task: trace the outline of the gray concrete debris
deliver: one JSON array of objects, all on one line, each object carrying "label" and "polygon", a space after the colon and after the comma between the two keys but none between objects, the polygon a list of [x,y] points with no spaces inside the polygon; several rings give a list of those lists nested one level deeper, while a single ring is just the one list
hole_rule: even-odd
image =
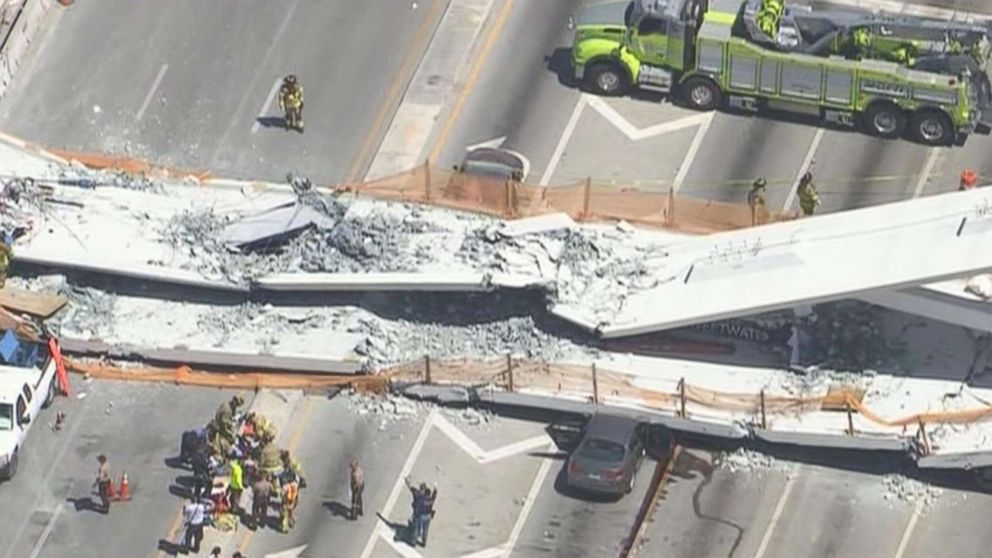
[{"label": "gray concrete debris", "polygon": [[372,394],[363,394],[353,391],[347,391],[349,409],[357,415],[378,423],[380,430],[384,430],[392,423],[400,421],[420,419],[434,406],[428,403],[415,401],[393,394],[380,395]]},{"label": "gray concrete debris", "polygon": [[484,426],[492,424],[496,419],[496,415],[487,410],[480,410],[470,407],[463,409],[444,409],[443,412],[446,418],[455,423],[468,426]]},{"label": "gray concrete debris", "polygon": [[69,301],[64,310],[57,314],[56,319],[60,330],[63,334],[84,339],[95,338],[104,338],[112,336],[115,332],[114,308],[116,303],[116,296],[100,290],[86,287],[77,287],[66,284],[58,292],[66,296]]},{"label": "gray concrete debris", "polygon": [[891,501],[898,500],[908,503],[921,506],[923,510],[929,510],[943,493],[943,489],[897,474],[889,474],[882,478],[883,499]]},{"label": "gray concrete debris", "polygon": [[787,470],[786,466],[777,462],[774,457],[744,448],[740,448],[731,452],[723,452],[717,455],[714,460],[714,465],[720,468],[725,469],[732,473],[757,473],[775,470]]},{"label": "gray concrete debris", "polygon": [[201,316],[197,324],[200,329],[214,339],[214,347],[224,347],[233,335],[249,330],[269,332],[270,340],[266,347],[260,347],[262,354],[268,354],[277,343],[280,336],[301,334],[311,329],[328,325],[328,318],[325,312],[314,310],[286,308],[276,308],[271,305],[250,302],[239,305],[219,308],[215,311]]},{"label": "gray concrete debris", "polygon": [[356,352],[369,359],[370,363],[378,365],[416,360],[429,353],[434,358],[444,358],[461,356],[496,357],[510,353],[527,358],[552,361],[561,360],[578,351],[591,351],[545,332],[537,327],[533,318],[529,316],[518,316],[500,320],[461,325],[410,322],[404,320],[390,321],[367,319],[360,320],[348,332],[366,334],[366,339],[355,348]]},{"label": "gray concrete debris", "polygon": [[379,213],[353,218],[345,216],[345,207],[329,196],[312,193],[305,195],[307,204],[337,222],[330,230],[309,229],[287,240],[255,249],[238,251],[221,242],[223,229],[231,224],[231,218],[218,216],[210,210],[196,212],[187,211],[173,218],[160,232],[162,240],[186,253],[188,260],[183,267],[213,278],[220,277],[236,283],[244,283],[267,274],[285,272],[316,272],[343,273],[412,271],[432,262],[435,256],[427,250],[408,250],[408,236],[433,231],[434,227],[413,211],[404,219]]}]

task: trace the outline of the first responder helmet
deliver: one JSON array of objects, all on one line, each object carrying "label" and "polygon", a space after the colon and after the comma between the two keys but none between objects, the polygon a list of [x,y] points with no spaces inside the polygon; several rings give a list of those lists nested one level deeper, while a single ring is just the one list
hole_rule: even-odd
[{"label": "first responder helmet", "polygon": [[802,182],[806,182],[807,183],[812,182],[813,176],[811,172],[807,171],[802,177]]},{"label": "first responder helmet", "polygon": [[297,80],[296,76],[292,74],[289,74],[291,75],[287,75],[284,79],[284,82],[291,85],[296,84]]},{"label": "first responder helmet", "polygon": [[242,406],[244,403],[244,399],[239,395],[234,395],[231,400],[231,404],[234,406]]},{"label": "first responder helmet", "polygon": [[965,186],[974,186],[977,181],[977,173],[973,170],[967,169],[961,172],[960,178],[961,184]]},{"label": "first responder helmet", "polygon": [[762,177],[758,177],[753,183],[753,188],[765,188],[767,184],[766,180]]}]

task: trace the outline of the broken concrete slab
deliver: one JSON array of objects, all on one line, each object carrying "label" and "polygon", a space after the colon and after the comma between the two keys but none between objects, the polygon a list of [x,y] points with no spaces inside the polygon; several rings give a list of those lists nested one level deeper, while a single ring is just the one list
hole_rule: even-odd
[{"label": "broken concrete slab", "polygon": [[155,266],[102,260],[96,257],[89,258],[49,253],[25,247],[17,252],[15,263],[19,261],[28,264],[64,271],[80,271],[184,286],[235,292],[249,292],[248,286],[234,284],[227,281],[209,279],[193,271]]},{"label": "broken concrete slab", "polygon": [[256,280],[255,285],[259,288],[276,291],[305,291],[314,292],[337,291],[387,291],[458,292],[485,292],[493,290],[486,274],[470,272],[430,273],[383,272],[381,273],[283,273],[264,276]]},{"label": "broken concrete slab", "polygon": [[324,359],[312,356],[302,356],[271,354],[254,354],[222,350],[203,350],[150,348],[125,345],[114,345],[98,341],[63,338],[60,343],[64,352],[84,356],[98,356],[124,360],[136,360],[150,363],[211,368],[236,369],[248,372],[262,371],[260,370],[317,374],[336,374],[353,375],[361,372],[363,367],[360,362]]},{"label": "broken concrete slab", "polygon": [[504,222],[499,229],[499,234],[509,238],[514,238],[527,235],[547,233],[570,229],[576,226],[575,222],[568,214],[562,213],[551,214],[517,219]]},{"label": "broken concrete slab", "polygon": [[277,244],[294,234],[311,227],[322,229],[331,229],[337,223],[324,213],[306,204],[297,202],[278,207],[237,221],[224,228],[220,235],[221,242],[241,248],[249,248],[262,244]]}]

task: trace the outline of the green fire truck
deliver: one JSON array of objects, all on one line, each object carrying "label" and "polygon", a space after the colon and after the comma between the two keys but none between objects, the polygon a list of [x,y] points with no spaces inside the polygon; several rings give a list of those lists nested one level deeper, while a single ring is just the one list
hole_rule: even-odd
[{"label": "green fire truck", "polygon": [[591,12],[574,22],[576,33],[570,54],[576,77],[589,91],[603,95],[623,95],[633,87],[654,89],[678,95],[687,106],[703,111],[726,106],[745,111],[780,110],[815,116],[840,125],[861,126],[869,134],[893,139],[907,135],[927,145],[961,144],[970,133],[989,134],[992,117],[992,88],[989,77],[992,26],[903,16],[891,16],[852,10],[815,10],[810,6],[786,4],[784,0],[634,0],[610,22],[588,22]]}]

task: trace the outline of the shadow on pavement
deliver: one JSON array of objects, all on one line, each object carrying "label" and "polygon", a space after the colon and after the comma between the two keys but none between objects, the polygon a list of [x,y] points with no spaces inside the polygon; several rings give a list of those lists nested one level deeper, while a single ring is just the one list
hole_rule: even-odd
[{"label": "shadow on pavement", "polygon": [[376,512],[377,517],[391,529],[394,531],[394,541],[400,541],[413,546],[412,530],[410,525],[407,523],[392,522],[387,519],[379,512]]},{"label": "shadow on pavement", "polygon": [[265,117],[259,117],[255,120],[259,125],[265,128],[285,128],[285,121],[283,117],[275,117],[267,116]]},{"label": "shadow on pavement", "polygon": [[350,507],[342,503],[337,501],[325,500],[322,505],[334,516],[346,519],[350,519]]},{"label": "shadow on pavement", "polygon": [[90,511],[106,515],[108,512],[103,509],[101,505],[96,503],[91,497],[73,498],[70,497],[65,500],[74,506],[74,511],[78,512],[85,511]]}]

